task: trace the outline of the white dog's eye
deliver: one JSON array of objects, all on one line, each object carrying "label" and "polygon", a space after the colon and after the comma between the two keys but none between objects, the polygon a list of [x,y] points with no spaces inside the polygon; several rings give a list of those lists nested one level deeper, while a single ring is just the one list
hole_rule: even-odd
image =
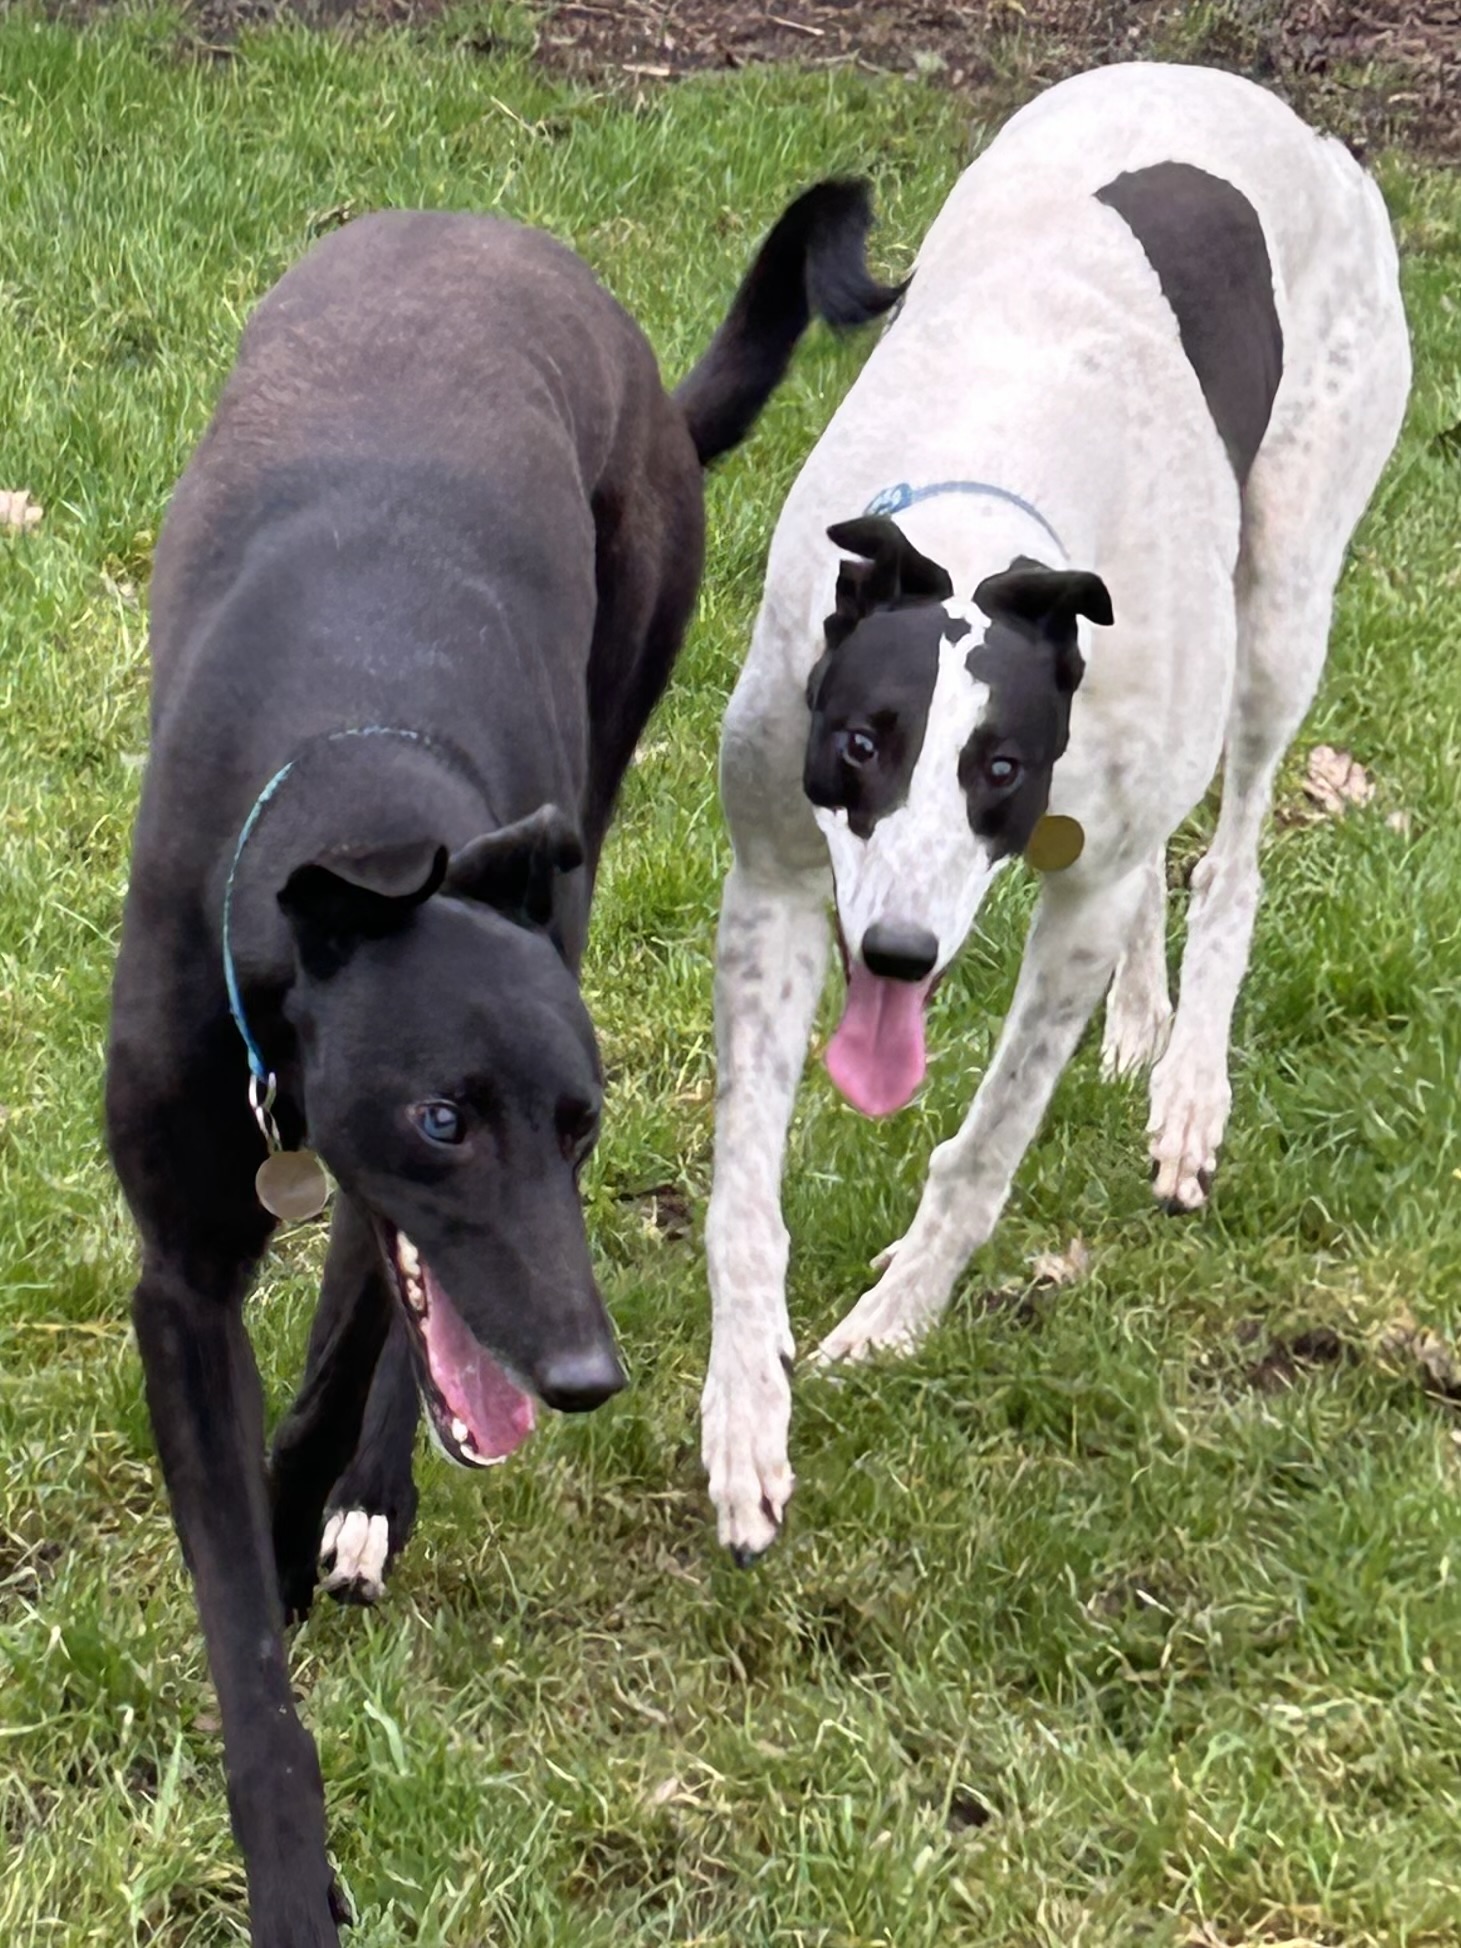
[{"label": "white dog's eye", "polygon": [[843,760],[855,768],[865,767],[877,757],[878,743],[875,735],[869,728],[856,727],[837,734],[836,740],[839,753]]},{"label": "white dog's eye", "polygon": [[1022,767],[1018,760],[1004,755],[997,755],[988,760],[986,767],[986,774],[990,782],[997,786],[1006,786],[1012,784],[1019,777]]}]

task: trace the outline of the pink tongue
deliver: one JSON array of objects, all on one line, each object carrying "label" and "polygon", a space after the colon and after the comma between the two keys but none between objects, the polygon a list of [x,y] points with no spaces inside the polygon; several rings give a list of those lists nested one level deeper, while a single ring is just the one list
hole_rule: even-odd
[{"label": "pink tongue", "polygon": [[834,1085],[851,1105],[868,1116],[884,1116],[904,1107],[916,1093],[925,1075],[924,1006],[931,982],[905,982],[875,975],[858,963],[850,971],[843,1017],[826,1051],[826,1065]]},{"label": "pink tongue", "polygon": [[500,1460],[515,1451],[535,1428],[535,1407],[532,1398],[517,1387],[476,1340],[429,1269],[424,1267],[428,1305],[423,1331],[432,1378],[451,1415],[467,1425],[473,1447],[484,1460]]}]

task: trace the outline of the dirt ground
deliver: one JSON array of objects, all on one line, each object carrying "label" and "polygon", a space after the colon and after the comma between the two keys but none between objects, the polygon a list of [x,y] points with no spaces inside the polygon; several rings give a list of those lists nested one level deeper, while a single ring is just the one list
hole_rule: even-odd
[{"label": "dirt ground", "polygon": [[[783,60],[815,66],[854,64],[870,72],[921,73],[931,84],[965,91],[997,109],[1012,106],[1041,87],[1086,65],[1139,56],[1201,60],[1236,69],[1275,88],[1311,119],[1341,135],[1362,153],[1395,143],[1436,160],[1461,161],[1461,0],[1134,0],[969,0],[954,6],[903,0],[564,0],[532,8],[535,59],[597,86],[657,87],[687,73]],[[421,23],[442,13],[444,0],[186,0],[184,43],[196,53],[223,57],[240,29],[288,12],[347,31]],[[54,14],[77,19],[105,10],[112,0],[51,0]],[[495,46],[494,33],[484,24],[466,37],[485,53]]]}]

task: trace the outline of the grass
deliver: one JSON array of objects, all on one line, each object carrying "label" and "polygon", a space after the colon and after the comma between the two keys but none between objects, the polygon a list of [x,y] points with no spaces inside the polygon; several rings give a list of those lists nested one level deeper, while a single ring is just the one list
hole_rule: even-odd
[{"label": "grass", "polygon": [[[1330,671],[1305,738],[1353,748],[1379,780],[1377,806],[1332,824],[1279,826],[1236,1041],[1234,1122],[1213,1210],[1177,1225],[1149,1206],[1138,1090],[1104,1088],[1086,1046],[947,1325],[906,1365],[800,1384],[792,1529],[761,1570],[743,1576],[716,1555],[695,1448],[707,1313],[698,1240],[652,1221],[664,1185],[703,1212],[711,1148],[710,955],[724,841],[712,774],[718,719],[746,640],[773,513],[862,352],[815,336],[750,448],[712,484],[710,574],[679,678],[630,779],[600,898],[588,987],[614,1080],[608,1134],[589,1182],[595,1244],[637,1385],[590,1422],[547,1425],[518,1463],[482,1483],[425,1460],[422,1531],[378,1615],[322,1608],[294,1640],[296,1681],[324,1757],[334,1848],[357,1910],[356,1948],[675,1942],[825,1948],[1051,1944],[1458,1943],[1454,1838],[1461,1813],[1461,1423],[1383,1336],[1404,1318],[1447,1336],[1461,1324],[1461,1198],[1455,1093],[1461,1062],[1461,676],[1456,462],[1433,437],[1461,419],[1461,183],[1394,160],[1383,174],[1402,239],[1419,374],[1408,430],[1343,582]],[[984,129],[949,95],[847,75],[737,74],[635,99],[566,92],[506,51],[476,57],[450,22],[424,42],[267,33],[222,66],[182,60],[166,18],[122,16],[80,36],[22,12],[0,18],[0,487],[26,486],[47,508],[36,533],[0,543],[0,1441],[0,1814],[6,1842],[0,1938],[11,1944],[217,1948],[246,1940],[211,1690],[154,1463],[126,1310],[134,1243],[100,1149],[99,1082],[107,990],[146,724],[143,584],[170,485],[206,420],[248,305],[341,209],[405,203],[497,208],[549,227],[588,254],[678,375],[704,342],[756,238],[794,187],[832,169],[875,176],[884,266],[899,269]],[[793,1316],[804,1344],[839,1317],[911,1210],[929,1145],[959,1119],[1012,985],[1030,887],[1010,884],[938,1004],[930,1086],[892,1128],[861,1124],[811,1071],[792,1141]],[[298,1370],[322,1239],[314,1228],[281,1244],[251,1310],[273,1406]],[[1087,1277],[1030,1305],[985,1303],[1078,1232],[1092,1251]],[[1194,855],[1209,812],[1173,848]]]}]

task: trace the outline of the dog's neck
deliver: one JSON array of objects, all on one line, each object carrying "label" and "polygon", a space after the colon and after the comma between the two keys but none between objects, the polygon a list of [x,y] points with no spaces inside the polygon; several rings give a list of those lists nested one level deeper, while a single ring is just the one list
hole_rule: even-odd
[{"label": "dog's neck", "polygon": [[221,885],[217,905],[220,952],[224,947],[225,910],[236,997],[252,1041],[270,1067],[287,1066],[291,1050],[282,1007],[294,972],[294,953],[278,897],[294,871],[347,849],[404,846],[427,838],[454,850],[501,823],[465,761],[441,741],[403,727],[372,727],[358,734],[336,734],[312,740],[293,753],[268,782],[220,861]]}]

